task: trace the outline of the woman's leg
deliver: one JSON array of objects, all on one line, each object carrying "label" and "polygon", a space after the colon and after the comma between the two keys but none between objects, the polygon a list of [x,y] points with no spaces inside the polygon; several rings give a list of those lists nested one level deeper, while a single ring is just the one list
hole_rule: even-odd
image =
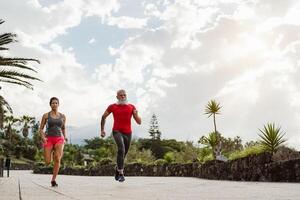
[{"label": "woman's leg", "polygon": [[44,147],[44,156],[45,164],[48,165],[50,164],[52,159],[51,160],[52,154],[52,147]]},{"label": "woman's leg", "polygon": [[64,144],[56,144],[54,147],[54,151],[53,162],[54,160],[53,173],[52,180],[50,181],[55,181],[56,178],[58,174],[60,166],[60,164],[63,153]]}]

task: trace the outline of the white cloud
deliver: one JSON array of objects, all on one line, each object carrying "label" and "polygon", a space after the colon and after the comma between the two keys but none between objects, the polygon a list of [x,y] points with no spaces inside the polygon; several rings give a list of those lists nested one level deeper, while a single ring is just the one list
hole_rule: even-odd
[{"label": "white cloud", "polygon": [[[13,107],[17,114],[27,113],[38,117],[48,110],[48,101],[51,96],[59,96],[62,101],[61,110],[67,114],[70,125],[83,127],[88,124],[96,124],[107,105],[115,100],[115,91],[120,88],[126,88],[131,101],[136,104],[143,119],[143,125],[134,133],[140,136],[147,136],[148,124],[152,113],[157,113],[163,137],[172,138],[197,140],[201,135],[206,134],[212,129],[212,121],[203,114],[206,103],[215,97],[222,105],[221,115],[217,117],[218,128],[226,137],[240,135],[244,140],[257,139],[258,129],[268,122],[274,122],[282,127],[290,144],[300,149],[298,124],[300,113],[300,106],[297,100],[300,95],[299,89],[300,83],[298,79],[300,72],[299,64],[300,40],[297,9],[299,5],[298,1],[286,0],[242,1],[227,0],[205,1],[174,1],[144,2],[144,17],[138,18],[133,16],[117,15],[122,5],[117,1],[78,1],[71,2],[65,1],[46,8],[40,6],[36,1],[16,3],[20,1],[1,2],[0,6],[8,17],[5,30],[18,30],[24,45],[11,51],[9,55],[21,55],[40,58],[43,64],[38,67],[40,77],[45,82],[35,84],[35,91],[29,91],[18,87],[5,85],[1,91]],[[52,42],[59,34],[66,34],[71,26],[80,28],[81,18],[95,15],[102,19],[103,25],[113,25],[123,30],[135,28],[140,29],[137,34],[126,39],[119,47],[111,45],[108,50],[114,61],[98,65],[92,75],[87,71],[85,66],[77,62],[74,50]],[[153,30],[148,28],[150,20],[159,20],[158,27]],[[12,14],[13,7],[24,11],[18,16]],[[38,44],[49,43],[47,50]],[[22,102],[14,97],[22,95]]]},{"label": "white cloud", "polygon": [[90,44],[92,44],[96,42],[96,39],[95,38],[91,38],[88,42]]},{"label": "white cloud", "polygon": [[122,17],[109,17],[106,24],[114,26],[118,26],[119,28],[130,29],[134,28],[135,29],[140,29],[145,27],[147,23],[147,19],[141,19],[130,17],[124,16],[120,16]]}]

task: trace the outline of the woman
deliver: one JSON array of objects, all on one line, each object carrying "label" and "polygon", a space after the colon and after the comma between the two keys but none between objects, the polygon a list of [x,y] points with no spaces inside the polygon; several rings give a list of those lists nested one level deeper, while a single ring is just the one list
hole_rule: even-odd
[{"label": "woman", "polygon": [[[51,181],[51,187],[55,187],[59,185],[56,183],[56,179],[60,167],[60,163],[63,153],[64,143],[67,139],[65,128],[66,118],[64,114],[58,112],[59,103],[59,99],[55,97],[50,98],[50,103],[51,111],[44,114],[42,118],[39,131],[43,142],[44,152],[45,164],[48,165],[50,164],[52,155],[53,155],[54,166],[53,167],[53,173]],[[46,124],[46,132],[43,131]]]}]

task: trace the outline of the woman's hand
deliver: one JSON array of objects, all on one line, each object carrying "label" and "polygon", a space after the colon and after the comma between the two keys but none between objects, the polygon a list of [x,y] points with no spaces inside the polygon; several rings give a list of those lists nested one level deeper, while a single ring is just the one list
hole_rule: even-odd
[{"label": "woman's hand", "polygon": [[46,144],[47,142],[47,138],[44,136],[41,137],[43,143]]}]

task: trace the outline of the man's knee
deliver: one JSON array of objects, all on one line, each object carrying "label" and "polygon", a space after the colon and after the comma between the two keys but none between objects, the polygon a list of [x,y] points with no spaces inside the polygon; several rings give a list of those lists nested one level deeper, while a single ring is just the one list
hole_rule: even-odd
[{"label": "man's knee", "polygon": [[118,154],[123,156],[125,153],[125,149],[123,148],[118,148]]}]

